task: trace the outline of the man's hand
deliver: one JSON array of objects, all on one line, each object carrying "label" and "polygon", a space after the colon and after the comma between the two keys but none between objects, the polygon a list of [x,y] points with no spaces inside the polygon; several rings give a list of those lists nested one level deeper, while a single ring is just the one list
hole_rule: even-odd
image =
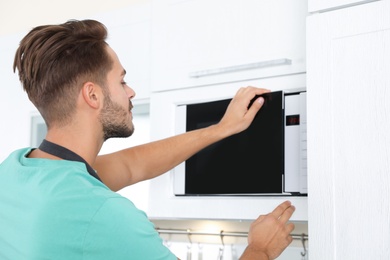
[{"label": "man's hand", "polygon": [[221,129],[227,132],[226,137],[240,132],[248,128],[252,122],[255,116],[262,106],[265,100],[261,97],[257,98],[248,109],[250,102],[256,95],[260,95],[271,91],[265,89],[248,86],[240,88],[235,95],[229,105],[222,119],[217,125]]},{"label": "man's hand", "polygon": [[291,202],[285,201],[274,209],[270,214],[259,216],[251,225],[248,237],[248,245],[241,258],[241,260],[248,259],[257,259],[268,260],[277,258],[292,241],[293,240],[291,234],[295,227],[293,223],[288,222],[290,218],[295,210],[295,207],[291,205]]}]

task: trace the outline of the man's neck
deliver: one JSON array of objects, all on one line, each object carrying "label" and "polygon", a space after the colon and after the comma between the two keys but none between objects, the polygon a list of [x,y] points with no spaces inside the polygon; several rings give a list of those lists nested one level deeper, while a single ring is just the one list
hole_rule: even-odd
[{"label": "man's neck", "polygon": [[[75,133],[66,129],[65,131],[48,131],[48,132],[45,138],[48,141],[63,147],[75,153],[84,159],[88,164],[93,165],[104,141],[98,139],[100,138],[94,137],[93,133],[85,134],[87,133]],[[38,149],[35,149],[30,155],[29,157],[38,158],[61,159]]]}]

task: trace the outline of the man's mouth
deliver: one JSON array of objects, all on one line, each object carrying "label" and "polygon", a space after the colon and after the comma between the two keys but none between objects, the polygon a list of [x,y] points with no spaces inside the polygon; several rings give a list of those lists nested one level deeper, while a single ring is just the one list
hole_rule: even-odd
[{"label": "man's mouth", "polygon": [[133,102],[129,101],[129,111],[130,113],[133,107],[132,103]]}]

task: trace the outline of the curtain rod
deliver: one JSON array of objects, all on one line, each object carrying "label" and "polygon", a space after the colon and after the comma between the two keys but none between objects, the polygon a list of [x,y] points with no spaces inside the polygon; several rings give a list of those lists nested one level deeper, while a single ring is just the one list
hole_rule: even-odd
[{"label": "curtain rod", "polygon": [[[228,232],[221,230],[219,233],[215,232],[211,232],[191,231],[190,229],[184,230],[186,229],[166,229],[156,228],[157,232],[161,234],[169,234],[186,235],[190,235],[211,236],[221,236],[242,237],[246,237],[248,236],[248,232]],[[295,239],[304,240],[308,240],[308,235],[304,233],[300,234],[291,234],[292,238]]]}]

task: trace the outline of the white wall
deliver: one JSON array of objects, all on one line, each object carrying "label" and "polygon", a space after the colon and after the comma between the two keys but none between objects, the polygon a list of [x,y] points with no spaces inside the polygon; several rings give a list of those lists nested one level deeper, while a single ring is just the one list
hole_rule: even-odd
[{"label": "white wall", "polygon": [[28,30],[38,25],[52,23],[62,23],[69,19],[75,19],[113,10],[122,7],[150,2],[150,0],[127,0],[115,1],[93,0],[70,0],[66,1],[48,0],[24,0],[10,1],[2,0],[0,3],[0,36],[17,32]]},{"label": "white wall", "polygon": [[0,106],[1,120],[2,120],[0,128],[0,161],[2,161],[12,150],[29,145],[30,135],[30,120],[31,114],[35,109],[23,91],[17,75],[12,72],[13,58],[14,54],[21,36],[20,34],[15,34],[4,37],[0,37]]}]

